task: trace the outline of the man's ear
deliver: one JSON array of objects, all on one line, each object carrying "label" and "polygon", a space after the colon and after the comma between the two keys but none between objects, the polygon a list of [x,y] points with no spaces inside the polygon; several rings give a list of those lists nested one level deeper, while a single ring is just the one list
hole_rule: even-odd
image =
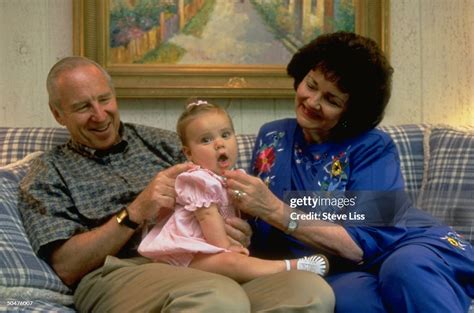
[{"label": "man's ear", "polygon": [[60,112],[60,111],[55,105],[50,103],[49,106],[50,110],[52,113],[55,119],[59,124],[64,126],[65,125],[62,112]]},{"label": "man's ear", "polygon": [[185,146],[183,146],[182,150],[188,161],[192,161],[192,156],[191,149],[189,147]]}]

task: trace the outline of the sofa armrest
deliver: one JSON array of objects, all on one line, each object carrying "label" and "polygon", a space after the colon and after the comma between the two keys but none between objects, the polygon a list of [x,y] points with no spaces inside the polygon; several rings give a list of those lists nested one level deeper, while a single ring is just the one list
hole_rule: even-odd
[{"label": "sofa armrest", "polygon": [[11,300],[11,305],[6,304],[9,311],[19,301],[44,301],[58,306],[65,305],[70,306],[73,302],[71,291],[58,277],[46,262],[41,259],[34,253],[22,223],[20,213],[17,208],[19,188],[19,182],[26,173],[32,160],[42,153],[35,153],[35,155],[29,156],[22,160],[0,168],[0,294],[4,296],[3,300]]}]

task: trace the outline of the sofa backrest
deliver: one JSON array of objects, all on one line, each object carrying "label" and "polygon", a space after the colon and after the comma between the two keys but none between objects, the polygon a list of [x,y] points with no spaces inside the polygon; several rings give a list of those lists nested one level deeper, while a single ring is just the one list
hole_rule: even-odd
[{"label": "sofa backrest", "polygon": [[[65,143],[69,138],[69,132],[64,128],[40,128],[36,127],[26,128],[0,127],[0,166],[4,166],[19,160],[31,153],[38,151],[46,151],[57,145]],[[409,192],[415,194],[420,189],[423,177],[423,135],[426,125],[418,124],[414,125],[390,126],[379,127],[388,133],[394,140],[398,148],[400,155],[402,173],[406,182],[406,187]],[[255,139],[255,134],[243,134],[237,136],[237,140],[239,149],[239,159],[237,162],[236,167],[248,170],[251,162],[251,155]]]},{"label": "sofa backrest", "polygon": [[22,159],[29,154],[38,151],[46,151],[58,145],[65,143],[69,137],[68,131],[64,128],[46,128],[30,127],[24,128],[0,127],[0,166],[4,166]]},{"label": "sofa backrest", "polygon": [[[379,127],[391,136],[398,148],[401,162],[401,170],[405,180],[407,190],[412,197],[413,202],[419,207],[453,226],[465,236],[470,241],[474,240],[474,209],[472,205],[474,197],[474,128],[470,128],[466,131],[453,130],[450,126],[418,124],[386,126]],[[65,128],[10,128],[0,127],[0,167],[21,159],[32,152],[48,150],[59,144],[65,143],[70,136]],[[239,150],[239,158],[235,166],[248,170],[250,166],[252,151],[255,139],[255,134],[237,135]]]},{"label": "sofa backrest", "polygon": [[424,124],[410,124],[408,125],[378,127],[390,135],[398,148],[401,166],[401,170],[405,181],[405,188],[415,200],[422,185],[424,169],[424,146],[423,142],[424,138],[424,134],[428,126]]}]

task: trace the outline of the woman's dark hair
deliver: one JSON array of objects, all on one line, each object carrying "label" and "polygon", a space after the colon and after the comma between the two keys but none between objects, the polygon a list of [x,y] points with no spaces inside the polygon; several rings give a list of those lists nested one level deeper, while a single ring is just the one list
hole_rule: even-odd
[{"label": "woman's dark hair", "polygon": [[295,91],[310,70],[318,70],[322,72],[326,79],[335,83],[342,92],[349,94],[346,110],[337,124],[331,131],[331,139],[338,140],[354,136],[377,126],[383,118],[385,108],[391,95],[391,81],[393,69],[376,42],[371,39],[350,32],[338,32],[334,33],[321,35],[300,49],[292,58],[287,67],[287,72],[294,80]]}]

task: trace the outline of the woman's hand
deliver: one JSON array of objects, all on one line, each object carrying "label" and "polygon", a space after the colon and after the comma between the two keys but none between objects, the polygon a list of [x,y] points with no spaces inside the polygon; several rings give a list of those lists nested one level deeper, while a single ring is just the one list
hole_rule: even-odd
[{"label": "woman's hand", "polygon": [[227,179],[228,192],[233,201],[234,205],[247,214],[267,220],[271,215],[283,209],[284,205],[269,189],[261,179],[257,177],[251,176],[239,170],[227,171],[223,174]]},{"label": "woman's hand", "polygon": [[225,219],[225,229],[229,239],[232,245],[236,245],[244,247],[248,247],[250,244],[250,239],[252,235],[252,231],[250,226],[247,222],[240,218],[235,217]]},{"label": "woman's hand", "polygon": [[249,256],[249,250],[246,248],[242,246],[238,245],[232,245],[227,249],[233,252],[248,256]]}]

